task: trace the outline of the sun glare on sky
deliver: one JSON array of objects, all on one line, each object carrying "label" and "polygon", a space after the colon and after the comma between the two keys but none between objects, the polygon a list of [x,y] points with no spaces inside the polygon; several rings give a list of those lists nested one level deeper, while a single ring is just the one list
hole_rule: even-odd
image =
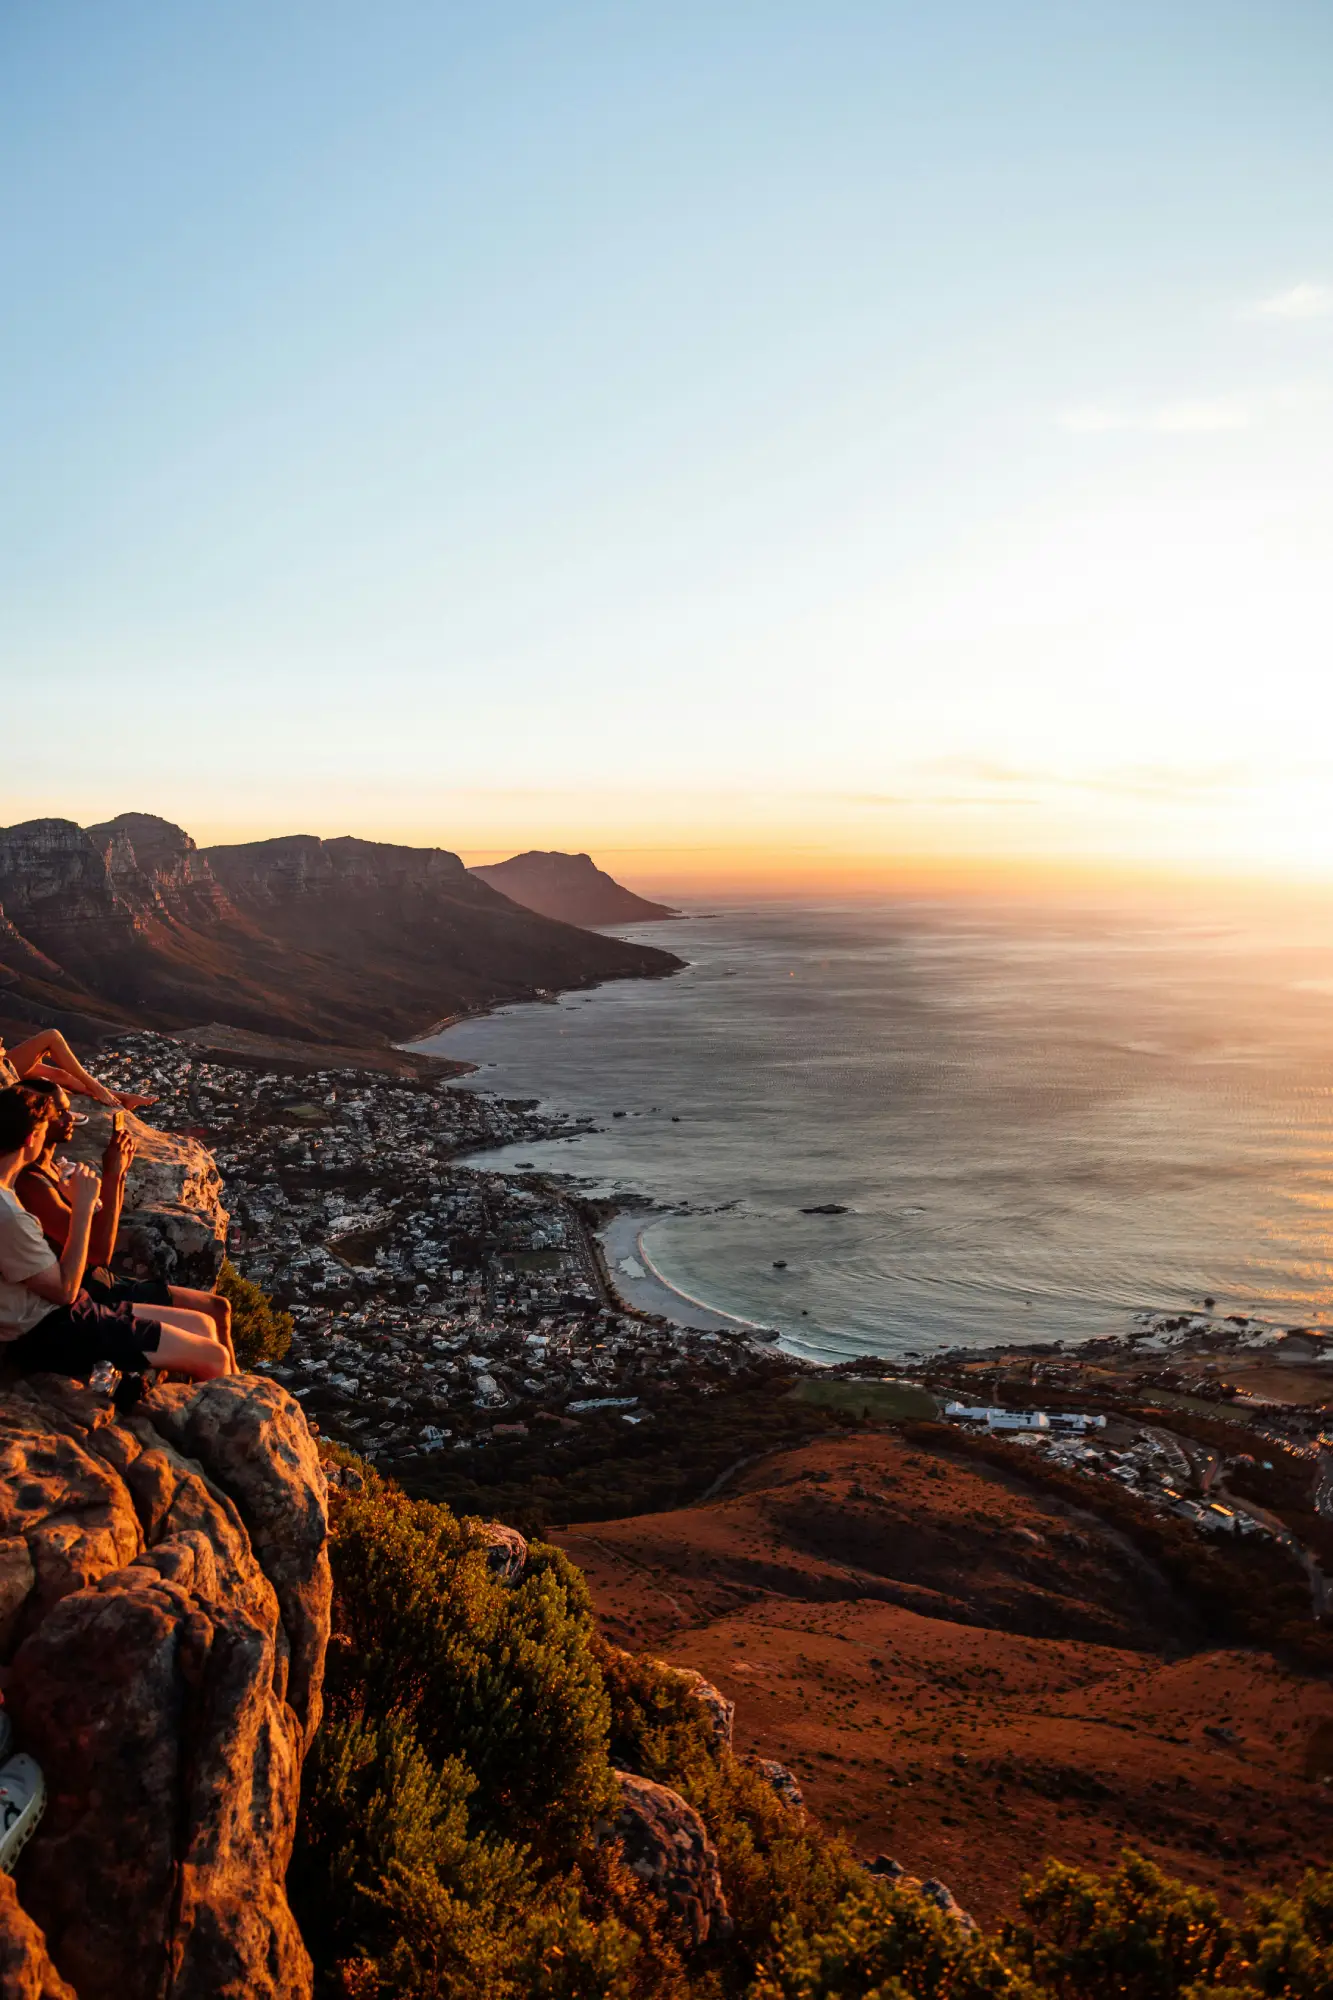
[{"label": "sun glare on sky", "polygon": [[1333,16],[1325,6],[981,4],[518,5],[499,13],[426,5],[131,5],[93,14],[17,7],[0,19],[0,165],[13,199],[0,216],[8,304],[0,326],[0,672],[12,724],[0,740],[4,819],[159,811],[205,840],[348,830],[493,856],[529,846],[587,848],[643,881],[874,881],[906,870],[1068,867],[1333,877],[1333,124]]}]

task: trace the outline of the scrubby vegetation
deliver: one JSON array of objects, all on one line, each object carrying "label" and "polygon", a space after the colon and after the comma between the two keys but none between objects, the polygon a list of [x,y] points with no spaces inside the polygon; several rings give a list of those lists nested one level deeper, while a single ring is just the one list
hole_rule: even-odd
[{"label": "scrubby vegetation", "polygon": [[1022,1891],[1023,1921],[1005,1926],[994,1940],[967,1933],[919,1896],[871,1883],[844,1902],[832,1927],[815,1935],[791,1919],[781,1929],[771,1963],[753,1983],[747,2000],[906,2000],[906,1995],[975,2000],[1003,1994],[1013,2000],[1259,2000],[1260,1996],[1323,2000],[1333,1991],[1333,1875],[1309,1875],[1293,1895],[1267,1892],[1250,1898],[1239,1921],[1228,1920],[1212,1895],[1177,1882],[1138,1855],[1129,1852],[1109,1878],[1054,1862]]},{"label": "scrubby vegetation", "polygon": [[[308,1759],[289,1892],[329,2000],[673,2000],[1112,2000],[1333,1996],[1333,1875],[1310,1879],[1293,1895],[1255,1897],[1240,1920],[1131,1854],[1109,1879],[1054,1864],[1023,1893],[1023,1920],[989,1939],[969,1930],[918,1891],[877,1880],[719,1743],[708,1713],[679,1674],[600,1640],[583,1578],[558,1549],[534,1542],[522,1575],[509,1582],[496,1572],[486,1528],[402,1491],[362,1465],[332,1495],[335,1602],[325,1721]],[[665,1783],[697,1809],[716,1848],[733,1926],[695,1950],[663,1901],[632,1873],[608,1827],[616,1796],[613,1767]]]},{"label": "scrubby vegetation", "polygon": [[693,1503],[736,1461],[796,1446],[852,1420],[848,1415],[792,1400],[790,1377],[757,1371],[754,1378],[712,1385],[706,1397],[683,1389],[671,1404],[656,1407],[651,1422],[627,1427],[618,1411],[586,1413],[553,1451],[547,1425],[538,1423],[523,1440],[495,1440],[484,1453],[440,1453],[401,1469],[401,1480],[411,1491],[465,1513],[478,1512],[513,1523],[527,1533],[540,1533],[550,1526],[654,1512]]},{"label": "scrubby vegetation", "polygon": [[232,1331],[238,1362],[242,1369],[262,1368],[282,1360],[287,1353],[292,1338],[293,1322],[290,1314],[276,1307],[260,1287],[244,1277],[230,1262],[224,1261],[216,1281],[216,1291],[230,1302],[232,1311]]}]

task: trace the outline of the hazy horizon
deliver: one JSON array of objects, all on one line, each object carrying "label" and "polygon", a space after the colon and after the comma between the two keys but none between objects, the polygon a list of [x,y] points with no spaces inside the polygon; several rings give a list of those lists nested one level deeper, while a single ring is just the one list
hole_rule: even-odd
[{"label": "hazy horizon", "polygon": [[0,819],[158,811],[206,842],[301,830],[440,844],[480,860],[531,847],[583,849],[640,886],[1074,877],[1332,880],[1333,547],[1333,15],[1313,5],[1056,6],[738,5],[512,7],[501,20],[404,0],[377,8],[130,3],[101,13],[14,8],[0,22],[0,163],[13,198],[0,216],[8,305],[0,330],[0,416],[7,468],[0,549],[0,672],[9,706]]}]

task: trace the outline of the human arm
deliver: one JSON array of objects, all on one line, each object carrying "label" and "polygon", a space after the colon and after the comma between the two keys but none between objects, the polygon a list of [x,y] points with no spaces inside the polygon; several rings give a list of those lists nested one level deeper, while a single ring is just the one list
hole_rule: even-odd
[{"label": "human arm", "polygon": [[68,1233],[58,1262],[23,1279],[27,1288],[54,1305],[61,1306],[72,1304],[79,1294],[87,1264],[89,1243],[94,1213],[100,1193],[100,1178],[93,1168],[80,1164],[69,1167],[64,1183],[70,1206]]},{"label": "human arm", "polygon": [[127,1173],[135,1155],[135,1143],[124,1129],[113,1132],[103,1155],[100,1205],[95,1215],[88,1254],[88,1264],[94,1267],[109,1265],[114,1254],[124,1200]]}]

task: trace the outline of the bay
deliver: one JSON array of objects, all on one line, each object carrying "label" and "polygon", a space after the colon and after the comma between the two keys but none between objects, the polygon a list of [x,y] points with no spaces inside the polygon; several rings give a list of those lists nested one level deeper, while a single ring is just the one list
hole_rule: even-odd
[{"label": "bay", "polygon": [[777,1329],[794,1350],[820,1360],[1124,1332],[1134,1311],[1215,1306],[1284,1323],[1314,1324],[1333,1300],[1333,940],[1309,920],[1163,905],[900,899],[719,904],[631,932],[690,961],[670,980],[620,983],[459,1023],[425,1046],[480,1065],[470,1086],[538,1100],[564,1117],[592,1114],[597,1129],[581,1139],[481,1156],[480,1164],[512,1169],[520,1160],[577,1177],[592,1190],[648,1197],[665,1207],[618,1237],[613,1252],[715,1310]]}]

